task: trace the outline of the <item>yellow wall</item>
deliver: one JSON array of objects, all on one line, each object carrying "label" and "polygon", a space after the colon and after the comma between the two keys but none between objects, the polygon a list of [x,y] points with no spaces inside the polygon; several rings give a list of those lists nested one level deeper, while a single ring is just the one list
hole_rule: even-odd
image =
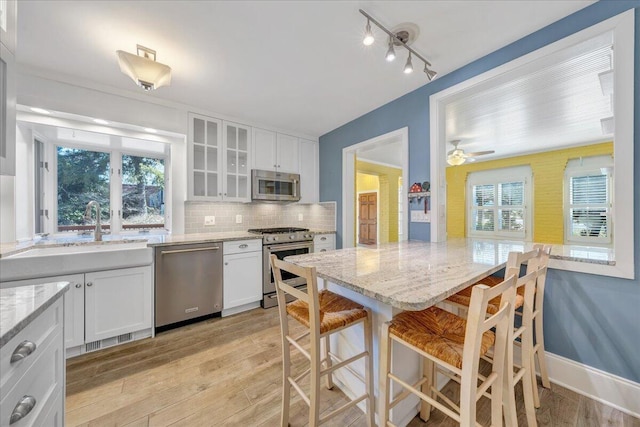
[{"label": "yellow wall", "polygon": [[564,173],[568,160],[576,158],[608,154],[613,155],[613,141],[597,144],[584,146],[476,163],[447,167],[446,171],[447,191],[447,237],[464,237],[466,233],[466,208],[465,197],[467,176],[471,172],[517,166],[529,165],[532,169],[533,179],[533,241],[549,243],[564,243],[563,191]]},{"label": "yellow wall", "polygon": [[[399,179],[402,175],[402,169],[384,166],[367,162],[356,160],[356,194],[359,192],[376,190],[370,187],[370,178],[364,178],[372,175],[377,178],[378,190],[379,218],[378,217],[379,228],[378,243],[397,242],[399,238],[398,235],[398,187]],[[354,231],[358,228],[356,213],[355,218]],[[354,206],[357,214],[357,199]]]}]

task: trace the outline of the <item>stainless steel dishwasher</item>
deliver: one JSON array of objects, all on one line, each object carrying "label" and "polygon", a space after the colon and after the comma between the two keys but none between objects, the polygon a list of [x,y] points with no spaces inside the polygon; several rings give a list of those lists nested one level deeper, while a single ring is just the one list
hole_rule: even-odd
[{"label": "stainless steel dishwasher", "polygon": [[155,247],[155,324],[156,328],[216,313],[221,312],[223,301],[223,263],[222,244],[210,243],[200,243]]}]

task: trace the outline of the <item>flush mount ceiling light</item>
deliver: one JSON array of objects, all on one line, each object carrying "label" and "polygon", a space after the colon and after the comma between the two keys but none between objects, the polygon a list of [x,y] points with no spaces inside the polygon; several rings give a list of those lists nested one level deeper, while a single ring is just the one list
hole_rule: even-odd
[{"label": "flush mount ceiling light", "polygon": [[137,44],[137,55],[132,54],[121,50],[117,51],[119,65],[122,72],[127,75],[139,86],[148,91],[156,89],[160,87],[170,85],[171,79],[171,68],[163,63],[156,62],[156,51]]},{"label": "flush mount ceiling light", "polygon": [[437,72],[430,69],[431,63],[407,44],[409,40],[404,31],[393,32],[389,30],[367,13],[361,9],[358,11],[367,18],[367,23],[365,29],[365,34],[363,40],[363,44],[367,46],[372,45],[374,41],[374,37],[371,28],[371,23],[375,24],[375,25],[387,34],[390,38],[389,43],[389,47],[385,56],[385,59],[390,62],[394,60],[396,56],[394,49],[394,45],[404,47],[409,53],[404,69],[405,74],[410,74],[413,70],[413,66],[411,62],[411,55],[414,55],[424,62],[424,71],[429,81],[431,81],[437,76]]}]

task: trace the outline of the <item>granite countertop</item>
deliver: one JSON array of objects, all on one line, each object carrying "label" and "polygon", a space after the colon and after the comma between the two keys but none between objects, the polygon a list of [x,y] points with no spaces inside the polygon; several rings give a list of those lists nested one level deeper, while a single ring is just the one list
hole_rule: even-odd
[{"label": "granite countertop", "polygon": [[326,252],[286,257],[287,261],[303,266],[314,266],[319,277],[377,300],[403,310],[421,310],[429,307],[483,278],[505,267],[509,251],[521,251],[531,249],[532,243],[494,241],[489,240],[452,239],[445,242],[433,243],[415,241],[384,244],[373,248],[359,247]]},{"label": "granite countertop", "polygon": [[162,246],[198,243],[206,243],[237,240],[254,239],[262,239],[262,235],[246,232],[248,231],[230,231],[232,232],[201,233],[178,235],[171,234],[156,236],[149,240],[148,247]]},{"label": "granite countertop", "polygon": [[69,282],[56,282],[42,284],[0,289],[0,349],[28,325],[41,313],[58,299],[68,290]]}]

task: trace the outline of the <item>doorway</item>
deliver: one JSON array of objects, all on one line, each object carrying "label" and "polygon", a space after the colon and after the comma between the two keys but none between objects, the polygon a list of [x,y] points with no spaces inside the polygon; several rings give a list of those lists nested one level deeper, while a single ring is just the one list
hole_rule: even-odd
[{"label": "doorway", "polygon": [[378,192],[369,192],[367,193],[358,193],[358,244],[365,245],[376,245],[378,241]]},{"label": "doorway", "polygon": [[[403,241],[408,239],[408,218],[403,217],[408,214],[408,199],[400,194],[400,186],[408,181],[408,128],[406,127],[367,140],[343,149],[343,207],[342,212],[343,248],[354,247],[359,241],[360,226],[358,222],[359,206],[358,192],[372,192],[368,189],[358,190],[356,183],[358,172],[380,176],[381,186],[378,190],[376,244],[380,244],[389,241]],[[380,209],[383,205],[390,210],[383,215]]]}]

